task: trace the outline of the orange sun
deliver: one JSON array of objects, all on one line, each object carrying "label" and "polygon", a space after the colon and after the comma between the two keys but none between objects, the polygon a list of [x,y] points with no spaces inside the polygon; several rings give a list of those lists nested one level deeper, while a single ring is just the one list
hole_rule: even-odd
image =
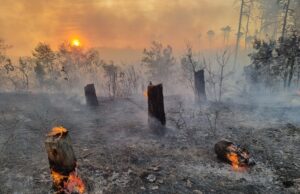
[{"label": "orange sun", "polygon": [[75,47],[79,47],[81,44],[79,40],[77,39],[73,39],[71,43],[71,45]]}]

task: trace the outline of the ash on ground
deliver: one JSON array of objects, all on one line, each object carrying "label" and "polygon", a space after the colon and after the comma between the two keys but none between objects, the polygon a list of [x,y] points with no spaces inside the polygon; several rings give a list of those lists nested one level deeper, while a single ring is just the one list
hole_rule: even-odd
[{"label": "ash on ground", "polygon": [[[78,164],[80,176],[84,179],[87,193],[178,193],[250,193],[300,193],[300,123],[295,116],[300,114],[300,107],[242,105],[227,102],[222,104],[208,103],[198,106],[186,103],[177,96],[166,96],[165,101],[167,120],[166,129],[156,131],[148,128],[146,102],[143,98],[113,99],[99,98],[99,107],[91,109],[82,104],[74,98],[69,98],[61,94],[44,95],[40,94],[0,94],[0,152],[0,193],[53,193],[47,154],[44,147],[45,134],[54,126],[61,125],[69,130]],[[247,148],[256,161],[256,165],[245,172],[237,172],[228,164],[222,162],[217,159],[213,150],[214,145],[219,139],[228,139]]]}]

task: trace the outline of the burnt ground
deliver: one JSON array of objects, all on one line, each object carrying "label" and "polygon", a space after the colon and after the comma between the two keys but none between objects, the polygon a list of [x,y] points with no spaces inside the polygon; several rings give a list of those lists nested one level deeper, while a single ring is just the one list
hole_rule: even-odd
[{"label": "burnt ground", "polygon": [[[300,110],[299,106],[266,106],[234,104],[235,103],[217,104],[209,103],[198,107],[191,104],[183,103],[179,97],[165,97],[165,104],[168,126],[163,130],[153,130],[148,128],[147,121],[146,102],[143,98],[119,99],[112,100],[100,97],[100,106],[95,109],[89,109],[76,98],[69,98],[61,94],[44,95],[40,94],[0,94],[0,193],[29,193],[53,193],[47,156],[44,146],[45,136],[53,126],[62,125],[68,129],[78,161],[79,173],[84,180],[88,193],[192,193],[196,194],[205,193],[300,193],[300,123],[298,118]],[[229,139],[247,148],[255,159],[257,164],[252,168],[242,172],[234,171],[231,166],[217,160],[213,150],[214,143],[223,138]]]}]

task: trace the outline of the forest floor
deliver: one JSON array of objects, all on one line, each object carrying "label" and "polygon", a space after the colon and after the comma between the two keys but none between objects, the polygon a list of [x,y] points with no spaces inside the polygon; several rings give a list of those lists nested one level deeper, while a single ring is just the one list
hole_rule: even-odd
[{"label": "forest floor", "polygon": [[[300,121],[298,117],[300,112],[300,106],[273,106],[267,105],[263,106],[228,103],[223,104],[209,103],[199,106],[184,102],[180,97],[172,96],[165,97],[165,106],[167,118],[167,124],[166,129],[160,131],[149,129],[147,122],[146,100],[142,97],[112,100],[105,98],[99,98],[100,106],[92,110],[75,98],[69,98],[61,94],[7,94],[0,94],[0,193],[7,194],[13,193],[36,194],[53,193],[48,161],[44,143],[46,135],[54,126],[61,125],[68,129],[71,137],[74,150],[77,157],[79,173],[86,185],[86,193],[96,194],[105,193],[162,193],[188,193],[200,194],[213,193],[241,193],[246,194],[265,193],[300,193]],[[221,162],[217,159],[213,149],[215,143],[222,138],[230,140],[247,148],[256,161],[256,165],[246,171],[235,171],[230,165]]]}]

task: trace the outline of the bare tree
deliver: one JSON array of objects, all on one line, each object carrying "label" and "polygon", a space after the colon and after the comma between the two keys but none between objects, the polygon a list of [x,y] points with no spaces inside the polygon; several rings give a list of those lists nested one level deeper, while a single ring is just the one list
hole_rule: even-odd
[{"label": "bare tree", "polygon": [[115,96],[116,98],[117,91],[117,87],[118,71],[118,67],[112,62],[109,64],[105,64],[104,63],[103,68],[105,72],[105,76],[107,79],[106,85],[107,87],[109,96],[114,98]]},{"label": "bare tree", "polygon": [[29,75],[32,70],[33,70],[33,66],[34,62],[33,62],[32,58],[28,57],[20,57],[19,60],[19,65],[15,67],[21,72],[24,85],[25,85],[25,89],[28,90],[29,88]]},{"label": "bare tree", "polygon": [[286,0],[284,3],[284,7],[285,11],[283,22],[282,33],[281,35],[282,41],[285,37],[286,33],[286,29],[288,17],[289,10],[290,6],[290,2],[292,2],[290,0]]},{"label": "bare tree", "polygon": [[222,99],[223,89],[223,84],[225,77],[226,76],[224,70],[225,72],[225,68],[228,63],[228,62],[230,58],[230,52],[229,54],[228,50],[225,50],[222,54],[222,55],[217,54],[216,59],[220,69],[219,80],[219,91],[218,100],[220,103]]},{"label": "bare tree", "polygon": [[196,71],[197,65],[199,64],[195,60],[193,55],[192,46],[188,43],[186,46],[186,53],[181,59],[181,68],[183,72],[183,81],[188,84],[186,85],[189,87],[195,92],[194,79],[194,74]]},{"label": "bare tree", "polygon": [[244,14],[243,14],[244,12],[245,0],[241,0],[240,12],[239,17],[238,29],[236,42],[235,51],[234,63],[234,67],[236,66],[237,58],[239,49],[241,34],[242,23],[242,19]]}]

